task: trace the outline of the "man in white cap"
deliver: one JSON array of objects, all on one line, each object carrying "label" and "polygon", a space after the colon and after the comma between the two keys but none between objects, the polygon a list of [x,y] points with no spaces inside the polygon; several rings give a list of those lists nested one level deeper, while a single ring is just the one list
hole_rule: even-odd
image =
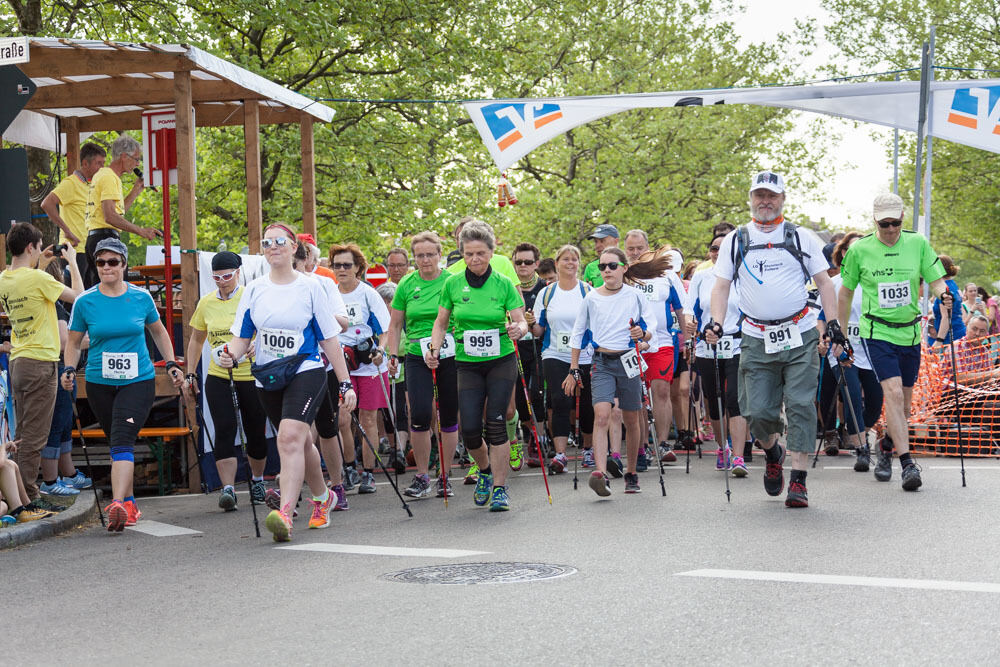
[{"label": "man in white cap", "polygon": [[[791,451],[792,469],[786,502],[786,507],[808,507],[805,481],[809,455],[815,444],[815,411],[813,400],[817,390],[819,368],[817,314],[809,305],[807,283],[811,278],[819,289],[824,311],[835,314],[837,305],[836,294],[827,272],[828,264],[822,253],[823,244],[814,233],[783,220],[785,193],[783,176],[771,171],[761,171],[752,178],[749,197],[753,221],[725,235],[714,270],[717,277],[711,295],[711,318],[704,328],[706,342],[713,346],[723,334],[722,324],[726,315],[731,285],[735,280],[743,322],[738,387],[740,412],[747,420],[750,433],[766,451],[764,484],[767,494],[778,497],[784,488],[783,466],[786,449],[776,442],[785,428],[781,414],[783,403],[788,423],[786,446]],[[827,323],[828,336],[837,343],[846,340],[836,318]]]},{"label": "man in white cap", "polygon": [[903,200],[897,194],[885,193],[875,197],[872,210],[877,232],[864,237],[851,245],[844,257],[841,268],[843,283],[839,293],[839,313],[842,320],[849,315],[855,289],[860,285],[862,292],[861,318],[858,324],[860,337],[883,390],[888,436],[881,441],[874,476],[878,481],[890,481],[892,469],[892,452],[894,444],[902,466],[902,489],[916,491],[922,484],[920,473],[909,452],[908,423],[913,390],[920,366],[920,331],[919,282],[922,277],[947,309],[952,308],[952,296],[944,282],[945,270],[926,237],[902,228],[904,213]]}]

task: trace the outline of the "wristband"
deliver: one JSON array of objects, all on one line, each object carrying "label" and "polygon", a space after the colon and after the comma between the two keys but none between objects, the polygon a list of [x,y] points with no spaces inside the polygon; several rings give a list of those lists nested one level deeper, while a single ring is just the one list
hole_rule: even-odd
[{"label": "wristband", "polygon": [[353,383],[349,380],[339,382],[339,393],[343,396],[349,391],[353,391]]},{"label": "wristband", "polygon": [[197,382],[198,378],[197,374],[193,373],[189,373],[185,375],[185,379],[190,381],[193,382]]},{"label": "wristband", "polygon": [[175,368],[180,369],[180,364],[173,360],[165,361],[165,371],[169,372]]},{"label": "wristband", "polygon": [[77,371],[76,367],[72,366],[65,366],[63,372],[64,374],[68,373],[77,374]]}]

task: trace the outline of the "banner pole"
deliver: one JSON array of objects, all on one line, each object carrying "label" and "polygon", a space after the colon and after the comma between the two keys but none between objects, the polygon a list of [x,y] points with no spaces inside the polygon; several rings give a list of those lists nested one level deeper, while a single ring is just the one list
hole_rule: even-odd
[{"label": "banner pole", "polygon": [[[899,191],[899,130],[898,126],[894,128],[894,135],[893,170],[893,193],[898,195]],[[895,74],[895,80],[897,83],[900,79],[899,74]]]},{"label": "banner pole", "polygon": [[922,175],[922,154],[925,131],[927,98],[929,83],[928,79],[929,69],[929,44],[925,41],[921,48],[921,76],[918,115],[915,164],[915,172],[912,227],[915,232],[920,232],[920,206]]}]

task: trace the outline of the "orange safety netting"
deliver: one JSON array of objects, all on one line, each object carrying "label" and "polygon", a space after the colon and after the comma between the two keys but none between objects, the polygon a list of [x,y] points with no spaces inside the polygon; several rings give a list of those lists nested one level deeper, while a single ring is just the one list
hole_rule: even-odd
[{"label": "orange safety netting", "polygon": [[1000,339],[995,335],[977,339],[964,339],[954,342],[954,353],[958,375],[957,410],[951,351],[950,345],[937,343],[932,347],[923,344],[919,376],[913,390],[912,413],[910,419],[910,446],[913,453],[956,457],[959,453],[959,434],[957,413],[961,421],[961,441],[965,456],[1000,456],[1000,368],[997,363],[1000,352]]}]

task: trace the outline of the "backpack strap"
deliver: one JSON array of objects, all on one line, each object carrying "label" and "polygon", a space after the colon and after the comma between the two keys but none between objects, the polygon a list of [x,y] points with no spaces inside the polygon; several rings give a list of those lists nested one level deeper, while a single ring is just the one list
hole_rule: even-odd
[{"label": "backpack strap", "polygon": [[762,244],[750,245],[749,231],[746,225],[741,225],[737,230],[737,237],[733,245],[732,259],[734,266],[734,273],[733,282],[737,280],[740,265],[745,261],[746,253],[753,250],[773,248],[778,248],[786,250],[798,261],[804,277],[804,282],[809,283],[811,277],[805,264],[805,258],[811,256],[802,250],[801,241],[798,231],[798,226],[785,220],[784,239],[780,245],[768,244]]}]

